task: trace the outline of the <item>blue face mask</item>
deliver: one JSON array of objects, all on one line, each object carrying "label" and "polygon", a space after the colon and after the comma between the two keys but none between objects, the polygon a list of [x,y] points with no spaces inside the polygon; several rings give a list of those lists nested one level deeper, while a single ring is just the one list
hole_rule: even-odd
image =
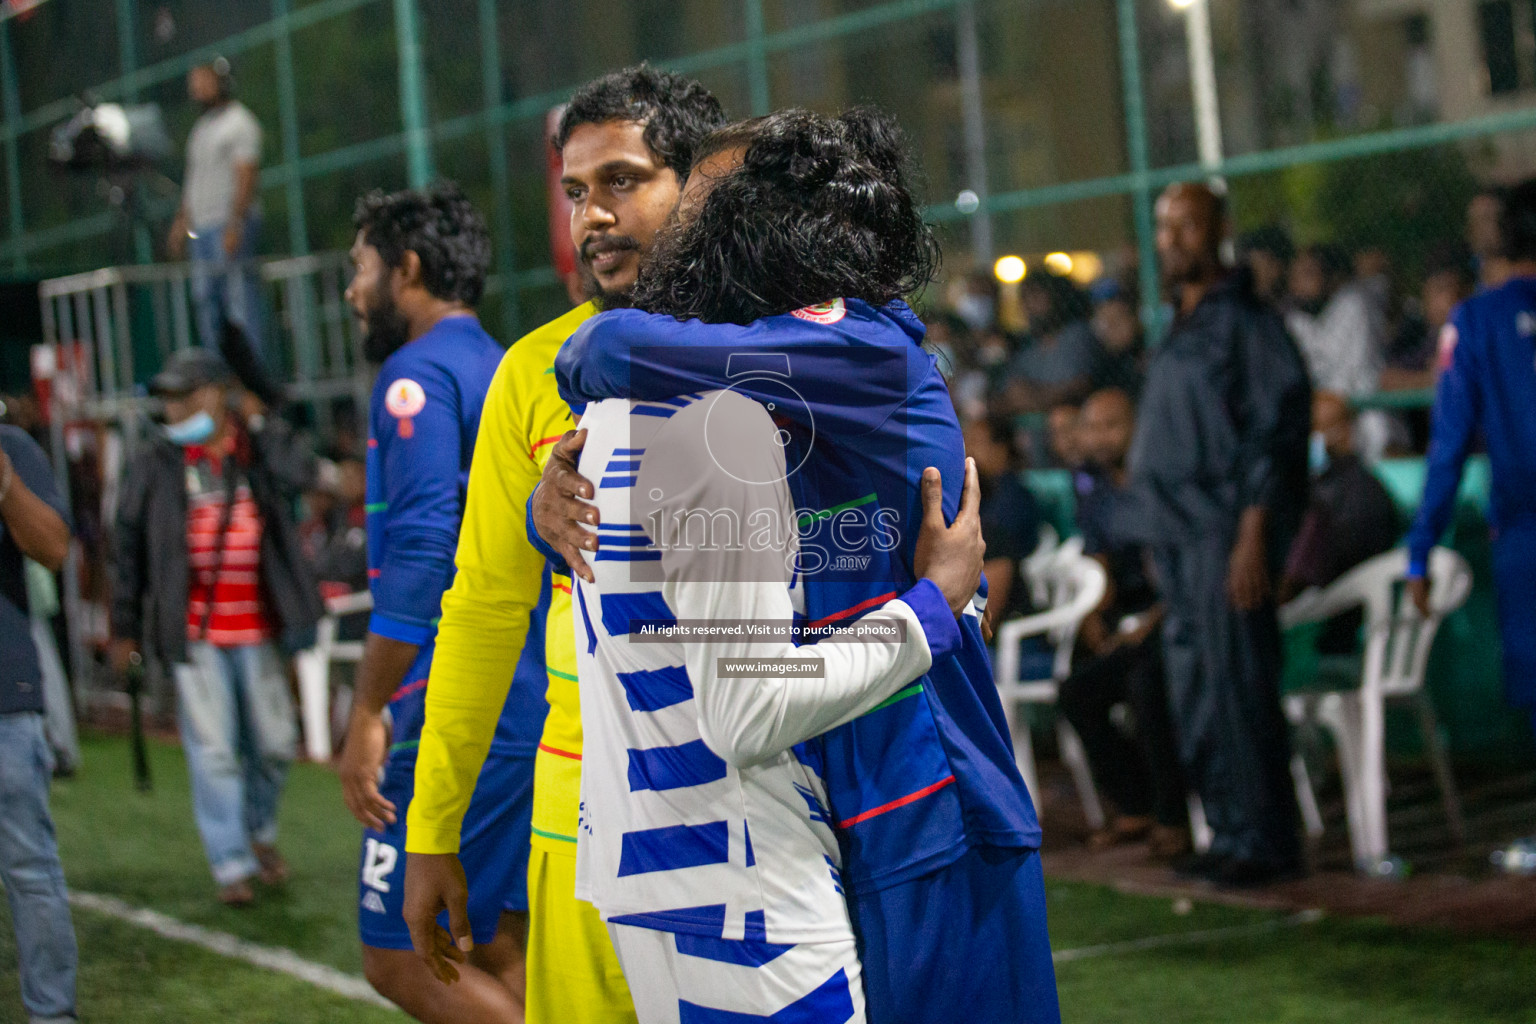
[{"label": "blue face mask", "polygon": [[207,411],[200,411],[177,423],[165,425],[163,429],[169,439],[182,446],[200,444],[211,438],[215,431],[216,423]]},{"label": "blue face mask", "polygon": [[1329,468],[1331,462],[1324,435],[1319,432],[1314,432],[1310,435],[1309,446],[1309,468],[1313,476],[1319,476]]}]

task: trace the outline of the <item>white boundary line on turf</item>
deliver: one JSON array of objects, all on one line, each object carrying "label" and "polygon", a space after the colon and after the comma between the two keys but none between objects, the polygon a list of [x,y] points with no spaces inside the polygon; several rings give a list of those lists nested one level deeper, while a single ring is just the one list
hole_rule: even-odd
[{"label": "white boundary line on turf", "polygon": [[393,1004],[376,993],[365,979],[304,959],[286,948],[262,946],[225,933],[184,922],[152,910],[133,906],[114,897],[84,892],[70,892],[68,901],[74,906],[111,917],[149,930],[165,938],[198,946],[217,954],[262,968],[282,973],[344,997],[389,1009],[397,1009]]},{"label": "white boundary line on turf", "polygon": [[1309,909],[1283,918],[1245,925],[1152,936],[1118,942],[1054,951],[1051,957],[1056,964],[1163,948],[1193,945],[1224,939],[1248,937],[1319,922],[1326,916],[1322,910]]},{"label": "white boundary line on turf", "polygon": [[[226,957],[285,974],[341,996],[396,1011],[395,1005],[376,993],[366,980],[302,958],[286,948],[262,946],[225,933],[190,924],[149,909],[136,907],[114,897],[84,892],[70,892],[69,901],[74,906],[111,917],[147,929],[167,939],[195,945]],[[1310,909],[1282,918],[1245,925],[1151,936],[1124,941],[1053,951],[1053,962],[1059,964],[1122,954],[1193,945],[1226,939],[1249,937],[1316,923],[1325,917],[1323,910]]]}]

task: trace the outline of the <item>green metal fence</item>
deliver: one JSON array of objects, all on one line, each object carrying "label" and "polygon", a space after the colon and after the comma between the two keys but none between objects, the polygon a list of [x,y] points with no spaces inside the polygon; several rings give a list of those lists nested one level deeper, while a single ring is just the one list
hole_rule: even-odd
[{"label": "green metal fence", "polygon": [[[31,279],[160,261],[181,172],[177,159],[142,175],[103,177],[52,171],[46,158],[50,130],[76,112],[80,100],[159,104],[179,145],[197,114],[184,95],[187,70],[221,55],[233,63],[239,96],[263,125],[264,257],[293,257],[269,265],[267,277],[300,297],[286,304],[288,334],[342,339],[351,328],[324,287],[292,285],[350,243],[350,210],[359,192],[454,177],[486,212],[495,236],[495,272],[482,313],[504,341],[564,310],[569,300],[550,262],[545,118],[583,80],[642,59],[699,77],[737,117],[795,104],[830,110],[870,102],[895,113],[908,132],[926,180],[928,214],[942,236],[950,282],[1004,254],[1090,253],[1110,272],[1139,284],[1144,319],[1152,323],[1158,298],[1152,217],[1155,192],[1172,181],[1217,177],[1227,181],[1236,228],[1282,223],[1300,240],[1382,248],[1409,296],[1428,247],[1463,233],[1467,203],[1480,187],[1536,173],[1536,4],[1511,0],[1298,0],[1043,0],[220,0],[0,0],[0,149],[6,202],[0,204],[0,272]],[[1452,726],[1463,750],[1510,746],[1515,729],[1498,713],[1487,591],[1477,620],[1458,620],[1463,649],[1483,652],[1471,683],[1454,687]],[[131,315],[135,291],[181,280],[175,267],[110,275]],[[1208,56],[1214,103],[1196,110],[1198,73]],[[1209,50],[1190,45],[1194,15],[1210,18]],[[98,332],[117,330],[110,309],[92,318]],[[72,293],[50,300],[65,312],[82,302]]]},{"label": "green metal fence", "polygon": [[[1249,0],[1204,0],[1214,26],[1213,58],[1227,158],[1212,167],[1199,163],[1182,13],[1164,0],[576,0],[167,0],[54,0],[7,6],[0,27],[0,107],[6,202],[0,205],[0,265],[19,275],[55,274],[156,258],[180,168],[128,184],[142,214],[134,224],[113,185],[50,171],[44,158],[49,130],[76,110],[77,97],[162,104],[179,142],[194,116],[181,82],[189,67],[225,55],[235,67],[238,94],[267,128],[262,182],[268,254],[295,255],[345,246],[353,198],[366,186],[418,184],[440,174],[458,178],[487,210],[497,239],[491,322],[506,336],[558,310],[563,294],[549,266],[543,144],[545,114],[587,77],[641,58],[699,76],[737,116],[791,104],[828,108],[869,101],[894,111],[910,132],[929,185],[930,217],[943,228],[951,273],[1005,252],[1091,251],[1134,261],[1148,311],[1157,298],[1150,201],[1163,184],[1215,174],[1229,180],[1239,225],[1291,219],[1304,239],[1337,233],[1325,196],[1355,176],[1379,186],[1369,207],[1410,271],[1415,250],[1456,225],[1477,182],[1521,174],[1536,136],[1536,65],[1508,72],[1502,40],[1489,35],[1488,0],[1318,0],[1297,6]],[[1459,168],[1452,188],[1438,183],[1413,211],[1415,153]],[[1441,67],[1437,94],[1400,69]],[[1510,6],[1512,33],[1534,31],[1520,4]],[[1328,37],[1302,45],[1307,31]]]}]

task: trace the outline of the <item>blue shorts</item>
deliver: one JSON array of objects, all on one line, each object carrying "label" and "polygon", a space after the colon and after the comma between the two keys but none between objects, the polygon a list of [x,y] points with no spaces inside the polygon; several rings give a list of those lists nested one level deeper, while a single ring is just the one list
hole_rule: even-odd
[{"label": "blue shorts", "polygon": [[[492,756],[486,761],[464,820],[459,856],[469,884],[468,913],[475,944],[486,944],[494,938],[502,911],[526,912],[532,796],[533,757]],[[397,807],[397,822],[384,831],[365,830],[359,875],[359,935],[364,945],[384,949],[412,949],[412,941],[402,913],[404,895],[406,815],[414,790],[414,760],[390,760],[380,793]],[[438,920],[446,928],[446,912]]]},{"label": "blue shorts", "polygon": [[1045,891],[1038,851],[976,847],[946,867],[913,880],[849,899],[849,908],[862,962],[868,1020],[891,1024],[951,1024],[955,1021],[1060,1024],[1060,1014],[1046,923]]}]

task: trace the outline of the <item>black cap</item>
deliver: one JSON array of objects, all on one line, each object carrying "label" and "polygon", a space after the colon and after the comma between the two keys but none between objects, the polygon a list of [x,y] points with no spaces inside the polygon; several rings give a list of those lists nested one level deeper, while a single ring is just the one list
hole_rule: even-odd
[{"label": "black cap", "polygon": [[186,395],[206,385],[228,383],[232,378],[232,374],[226,362],[216,352],[200,348],[189,348],[176,353],[161,371],[153,377],[149,383],[150,394],[163,397],[174,397]]}]

